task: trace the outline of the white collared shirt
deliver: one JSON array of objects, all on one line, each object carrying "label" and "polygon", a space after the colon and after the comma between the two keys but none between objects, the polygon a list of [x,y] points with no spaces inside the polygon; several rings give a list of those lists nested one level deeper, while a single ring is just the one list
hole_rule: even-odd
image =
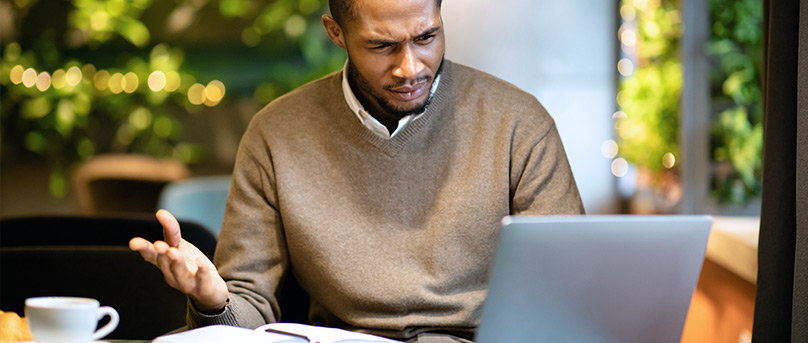
[{"label": "white collared shirt", "polygon": [[[349,107],[355,114],[363,125],[378,136],[386,139],[390,139],[400,132],[411,122],[424,114],[423,112],[415,115],[408,115],[399,120],[396,130],[391,134],[387,128],[368,112],[364,108],[357,98],[352,90],[348,81],[348,61],[346,60],[343,70],[342,87],[344,98]],[[438,86],[440,79],[439,73],[431,85],[429,97],[432,97]]]}]

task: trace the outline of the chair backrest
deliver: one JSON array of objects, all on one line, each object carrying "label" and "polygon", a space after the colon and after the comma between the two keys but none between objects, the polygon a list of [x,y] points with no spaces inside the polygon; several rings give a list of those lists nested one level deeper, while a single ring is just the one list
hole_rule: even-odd
[{"label": "chair backrest", "polygon": [[169,159],[160,159],[150,156],[134,154],[110,154],[96,156],[89,160],[80,164],[72,173],[72,180],[77,202],[82,213],[92,214],[107,213],[152,213],[157,202],[160,192],[168,183],[186,178],[191,174],[188,168],[181,162]]},{"label": "chair backrest", "polygon": [[158,209],[165,209],[172,213],[178,219],[197,222],[209,229],[217,236],[220,232],[231,181],[231,175],[218,175],[212,176],[194,177],[172,182],[165,187],[160,194],[158,204]]},{"label": "chair backrest", "polygon": [[[162,239],[162,228],[155,219],[143,217],[31,217],[0,220],[0,269],[2,273],[0,280],[0,309],[23,314],[25,298],[36,296],[78,296],[95,298],[103,305],[112,306],[119,312],[121,320],[117,329],[107,339],[150,339],[185,325],[187,299],[183,294],[167,286],[159,270],[128,249],[128,239],[138,236],[151,240]],[[183,237],[210,256],[214,254],[216,239],[209,231],[193,223],[181,222]]]}]

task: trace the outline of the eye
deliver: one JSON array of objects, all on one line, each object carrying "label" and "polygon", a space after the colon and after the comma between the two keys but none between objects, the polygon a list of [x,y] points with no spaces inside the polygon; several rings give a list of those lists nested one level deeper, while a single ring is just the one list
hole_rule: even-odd
[{"label": "eye", "polygon": [[389,43],[382,43],[371,47],[374,50],[384,50],[389,48],[393,46],[393,44]]},{"label": "eye", "polygon": [[426,44],[432,41],[432,40],[435,36],[435,34],[426,34],[415,39],[415,40],[417,43]]}]

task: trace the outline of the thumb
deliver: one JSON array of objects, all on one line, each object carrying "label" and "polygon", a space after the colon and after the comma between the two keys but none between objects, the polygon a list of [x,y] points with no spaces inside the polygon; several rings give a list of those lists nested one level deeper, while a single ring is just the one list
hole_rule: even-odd
[{"label": "thumb", "polygon": [[157,211],[156,216],[157,220],[159,221],[163,228],[164,239],[170,247],[178,248],[181,241],[182,240],[181,235],[179,224],[175,217],[169,212],[163,209]]}]

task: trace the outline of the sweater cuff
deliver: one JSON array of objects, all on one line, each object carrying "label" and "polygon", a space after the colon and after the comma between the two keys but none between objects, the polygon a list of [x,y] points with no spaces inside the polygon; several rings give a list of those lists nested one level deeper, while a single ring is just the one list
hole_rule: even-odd
[{"label": "sweater cuff", "polygon": [[223,325],[238,326],[237,321],[232,309],[229,299],[223,310],[219,313],[215,314],[205,314],[198,310],[198,309],[190,298],[187,299],[187,316],[186,320],[189,328],[192,329],[194,328],[212,325]]}]

